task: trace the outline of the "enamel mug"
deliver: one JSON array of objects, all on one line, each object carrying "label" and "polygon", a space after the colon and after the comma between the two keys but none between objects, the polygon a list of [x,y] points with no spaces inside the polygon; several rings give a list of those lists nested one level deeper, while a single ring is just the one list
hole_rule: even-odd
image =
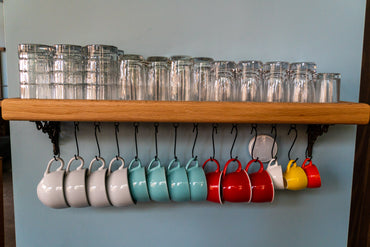
[{"label": "enamel mug", "polygon": [[[302,168],[305,172],[308,180],[307,187],[308,188],[317,188],[321,187],[321,178],[317,167],[313,164],[311,159],[310,158],[306,158],[302,165]],[[307,164],[306,166],[307,162],[309,162],[308,165]]]},{"label": "enamel mug", "polygon": [[161,166],[160,161],[159,159],[153,159],[150,163],[147,170],[147,177],[148,187],[149,193],[151,200],[159,202],[165,202],[170,201],[170,198],[167,185],[167,181],[165,168]]},{"label": "enamel mug", "polygon": [[[105,160],[101,157],[95,157],[91,162],[89,166],[87,181],[87,191],[89,201],[91,206],[96,207],[106,207],[111,205],[108,198],[107,191],[106,182],[107,168],[105,168]],[[97,170],[96,171],[92,171],[92,167],[95,162],[100,162],[101,164]]]},{"label": "enamel mug", "polygon": [[207,200],[213,202],[222,204],[221,189],[221,182],[222,174],[220,171],[220,166],[218,161],[214,159],[209,159],[204,162],[204,163],[202,167],[204,169],[206,165],[209,161],[213,161],[216,165],[217,167],[215,171],[206,173],[207,187]]},{"label": "enamel mug", "polygon": [[[275,189],[282,190],[286,187],[284,187],[284,182],[282,168],[278,163],[276,159],[271,159],[266,169],[267,173],[268,172],[272,179],[274,186]],[[271,165],[273,161],[274,163],[275,164]]]},{"label": "enamel mug", "polygon": [[172,201],[179,202],[189,201],[190,199],[190,192],[188,178],[187,173],[184,167],[181,167],[179,161],[175,159],[173,159],[170,163],[168,167],[167,174],[167,181],[170,197]]},{"label": "enamel mug", "polygon": [[290,160],[287,166],[287,168],[283,176],[284,176],[284,180],[285,188],[289,190],[301,190],[307,187],[308,181],[307,176],[304,170],[296,164],[295,160]]},{"label": "enamel mug", "polygon": [[[193,159],[190,159],[185,168],[187,171],[187,173],[189,184],[191,201],[203,201],[207,199],[207,182],[205,173],[203,169],[199,166],[199,161],[195,158],[191,158]],[[194,161],[195,165],[191,167],[191,165]]]},{"label": "enamel mug", "polygon": [[[128,178],[131,195],[135,203],[138,202],[146,202],[150,201],[149,193],[148,189],[146,176],[146,172],[144,167],[142,167],[140,159],[136,158],[131,161],[128,168]],[[134,165],[137,164],[136,166]]]}]

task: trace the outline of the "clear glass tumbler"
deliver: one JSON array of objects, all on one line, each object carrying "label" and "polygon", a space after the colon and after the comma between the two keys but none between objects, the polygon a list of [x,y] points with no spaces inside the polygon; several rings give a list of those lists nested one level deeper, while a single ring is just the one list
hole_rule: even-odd
[{"label": "clear glass tumbler", "polygon": [[199,90],[194,90],[192,82],[192,78],[193,60],[190,56],[172,56],[170,59],[171,63],[170,80],[169,96],[169,100],[174,101],[190,101],[197,100],[199,96],[195,94]]},{"label": "clear glass tumbler", "polygon": [[337,73],[318,73],[317,78],[315,85],[316,91],[316,102],[324,103],[328,103],[339,102],[340,100],[340,90],[341,74]]},{"label": "clear glass tumbler", "polygon": [[117,47],[105,45],[88,45],[83,48],[83,54],[85,58],[85,62],[84,63],[85,67],[86,99],[109,100],[113,100],[118,99],[118,68],[118,62]]},{"label": "clear glass tumbler", "polygon": [[170,63],[167,57],[156,56],[152,56],[147,58],[146,62],[147,64],[147,74],[146,97],[147,100],[155,100],[166,101],[170,100],[169,95],[169,91]]},{"label": "clear glass tumbler", "polygon": [[290,64],[290,73],[289,77],[290,77],[288,85],[289,97],[289,102],[299,102],[303,103],[308,102],[315,102],[315,93],[314,80],[316,76],[316,64],[311,62],[301,62],[295,63]]},{"label": "clear glass tumbler", "polygon": [[277,62],[266,62],[263,66],[263,75],[264,79],[263,94],[263,101],[270,102],[284,102],[289,100],[289,94],[287,90],[289,62],[275,61]]},{"label": "clear glass tumbler", "polygon": [[[209,85],[212,83],[212,73],[213,61],[215,61],[211,58],[205,57],[196,57],[195,59],[194,57],[193,78],[193,94],[195,95],[194,100],[203,101],[208,101],[208,93],[207,93]],[[196,98],[196,95],[198,95],[198,98]]]},{"label": "clear glass tumbler", "polygon": [[52,81],[53,54],[55,50],[53,47],[45,45],[39,44],[19,44],[18,47],[19,69],[19,75],[21,94],[21,98],[34,98],[43,99],[50,98],[50,84]]},{"label": "clear glass tumbler", "polygon": [[263,84],[262,73],[263,63],[259,61],[241,61],[238,63],[237,76],[238,86],[239,88],[238,93],[238,97],[235,101],[261,101],[262,99]]},{"label": "clear glass tumbler", "polygon": [[145,80],[146,72],[145,60],[141,55],[128,54],[121,56],[120,61],[120,73],[119,98],[122,100],[146,100],[146,78]]},{"label": "clear glass tumbler", "polygon": [[234,101],[235,98],[237,98],[236,75],[236,63],[231,61],[216,61],[213,63],[212,74],[212,83],[208,86],[209,97],[208,97],[210,101]]}]

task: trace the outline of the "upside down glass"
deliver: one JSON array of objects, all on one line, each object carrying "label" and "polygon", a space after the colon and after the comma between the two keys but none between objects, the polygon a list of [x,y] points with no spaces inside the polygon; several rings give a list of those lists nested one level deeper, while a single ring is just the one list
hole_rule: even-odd
[{"label": "upside down glass", "polygon": [[147,83],[145,78],[146,74],[144,59],[142,56],[132,54],[122,55],[120,61],[120,72],[119,99],[124,100],[145,100],[146,90],[145,84]]},{"label": "upside down glass", "polygon": [[237,96],[237,89],[235,85],[235,76],[236,64],[231,61],[215,61],[212,69],[213,79],[213,83],[210,84],[208,88],[209,94],[209,101],[233,101]]},{"label": "upside down glass", "polygon": [[319,73],[317,76],[316,85],[315,83],[316,93],[316,102],[324,103],[339,102],[340,98],[340,88],[341,74],[337,73]]},{"label": "upside down glass", "polygon": [[[208,101],[208,93],[207,93],[209,85],[212,83],[212,73],[211,75],[213,63],[214,60],[212,58],[204,57],[196,57],[195,59],[194,57],[193,78],[193,88],[194,96],[195,94],[194,100],[203,101]],[[198,95],[198,97],[196,100],[196,95]]]},{"label": "upside down glass", "polygon": [[300,103],[315,102],[315,92],[314,81],[316,74],[316,64],[311,62],[300,62],[298,63],[294,63],[290,64],[290,79],[288,83],[288,87],[287,91],[290,93],[289,98],[289,102],[302,102]]},{"label": "upside down glass", "polygon": [[263,65],[264,87],[264,101],[269,102],[281,102],[288,101],[289,95],[287,92],[287,84],[288,76],[289,62],[276,61],[278,62],[268,62]]},{"label": "upside down glass", "polygon": [[262,99],[263,86],[262,71],[262,62],[258,61],[240,61],[238,64],[237,83],[240,90],[238,90],[238,97],[235,101],[261,101]]},{"label": "upside down glass", "polygon": [[184,100],[187,101],[196,100],[200,96],[195,93],[199,91],[194,89],[192,83],[192,79],[193,59],[188,56],[172,56],[170,60],[171,60],[170,82],[169,95],[169,100],[174,101],[180,101]]},{"label": "upside down glass", "polygon": [[147,70],[147,75],[146,96],[146,100],[160,100],[165,101],[169,100],[169,74],[170,76],[169,67],[169,59],[165,57],[156,56],[152,56],[147,58],[146,62],[148,67]]}]

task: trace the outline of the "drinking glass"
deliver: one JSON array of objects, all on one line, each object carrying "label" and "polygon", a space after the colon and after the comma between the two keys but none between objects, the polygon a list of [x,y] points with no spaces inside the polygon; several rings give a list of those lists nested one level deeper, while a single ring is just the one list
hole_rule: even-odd
[{"label": "drinking glass", "polygon": [[272,102],[283,102],[289,100],[289,94],[287,90],[288,71],[289,67],[289,62],[275,61],[273,62],[268,62],[263,65],[264,88],[263,91],[264,92],[263,101]]},{"label": "drinking glass", "polygon": [[236,70],[236,63],[231,61],[216,61],[213,63],[212,74],[212,83],[208,86],[209,97],[208,97],[210,101],[233,101],[237,93],[237,88],[235,84],[236,78],[235,74]]},{"label": "drinking glass", "polygon": [[294,63],[290,64],[290,78],[288,84],[288,89],[290,102],[302,102],[300,103],[309,102],[315,102],[315,95],[314,80],[316,76],[316,64],[311,62],[300,62],[298,63]]},{"label": "drinking glass", "polygon": [[204,101],[208,101],[208,95],[207,91],[209,86],[212,82],[212,73],[213,61],[215,61],[211,58],[205,57],[196,57],[195,59],[194,57],[193,79],[193,91],[195,96],[198,95],[198,98],[195,97],[194,100]]},{"label": "drinking glass", "polygon": [[193,59],[188,56],[172,56],[170,59],[171,63],[170,80],[169,96],[169,100],[174,101],[179,101],[183,100],[188,101],[197,100],[198,96],[195,92],[199,91],[193,89],[192,79]]},{"label": "drinking glass", "polygon": [[262,62],[258,61],[240,61],[238,64],[238,69],[237,78],[239,90],[237,90],[238,94],[238,98],[234,99],[237,101],[261,101],[262,99],[263,82],[262,75]]},{"label": "drinking glass", "polygon": [[316,102],[325,103],[339,102],[340,98],[340,90],[341,74],[337,73],[318,73],[317,78],[315,85],[316,89]]},{"label": "drinking glass", "polygon": [[145,87],[146,81],[145,77],[146,75],[144,59],[142,56],[133,54],[122,55],[120,61],[120,73],[119,98],[122,100],[146,100],[146,89]]},{"label": "drinking glass", "polygon": [[146,62],[148,67],[147,70],[147,79],[146,94],[147,100],[160,100],[165,101],[169,100],[169,78],[170,74],[169,69],[169,59],[165,57],[156,56],[152,56],[147,58]]}]

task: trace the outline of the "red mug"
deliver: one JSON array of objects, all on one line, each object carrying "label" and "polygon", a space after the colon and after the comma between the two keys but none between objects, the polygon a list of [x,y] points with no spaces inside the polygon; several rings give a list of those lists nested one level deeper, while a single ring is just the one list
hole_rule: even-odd
[{"label": "red mug", "polygon": [[[312,165],[312,161],[310,158],[306,158],[303,163],[301,167],[305,171],[308,181],[307,188],[317,188],[321,187],[321,178],[317,167],[313,164]],[[309,164],[307,166],[306,164],[309,160]]]},{"label": "red mug", "polygon": [[[231,202],[250,202],[252,197],[251,183],[248,175],[246,171],[242,169],[242,165],[238,159],[230,159],[225,165],[223,170],[222,183],[222,194],[223,200]],[[238,167],[236,171],[231,173],[226,174],[227,168],[229,164],[234,161],[238,163]]]},{"label": "red mug", "polygon": [[207,195],[207,200],[213,202],[222,204],[221,189],[221,180],[222,174],[220,171],[220,166],[218,161],[214,159],[209,159],[204,162],[204,163],[202,167],[204,169],[206,164],[210,161],[214,161],[217,166],[217,169],[213,172],[206,173],[207,187],[208,192]]},{"label": "red mug", "polygon": [[247,165],[245,169],[247,173],[249,168],[254,162],[258,162],[260,164],[260,168],[257,172],[250,174],[249,175],[251,181],[252,189],[252,196],[251,201],[254,202],[272,202],[274,198],[274,189],[273,182],[268,172],[264,170],[264,169],[263,165],[261,161],[256,159],[252,159]]}]

